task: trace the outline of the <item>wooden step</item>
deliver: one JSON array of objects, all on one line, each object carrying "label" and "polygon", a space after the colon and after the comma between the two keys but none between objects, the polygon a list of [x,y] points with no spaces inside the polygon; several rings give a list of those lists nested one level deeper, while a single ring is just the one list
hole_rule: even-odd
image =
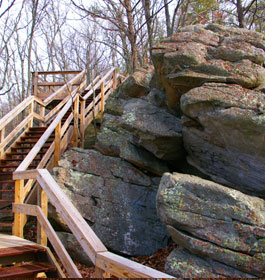
[{"label": "wooden step", "polygon": [[[11,222],[0,222],[0,227],[12,227],[13,225],[13,223]],[[1,268],[0,270],[1,272]],[[1,279],[1,275],[0,277]]]},{"label": "wooden step", "polygon": [[48,128],[46,127],[33,127],[29,128],[30,133],[32,131],[36,132],[34,131],[42,131],[42,132],[46,130]]},{"label": "wooden step", "polygon": [[0,209],[0,214],[9,214],[13,213],[12,210],[13,209]]},{"label": "wooden step", "polygon": [[[24,156],[25,154],[25,156],[29,153],[27,152],[8,152],[10,153],[6,153],[6,157],[15,156]],[[36,155],[43,155],[46,153],[44,152],[40,152]]]},{"label": "wooden step", "polygon": [[33,276],[38,273],[43,272],[52,272],[56,271],[56,268],[53,266],[49,264],[45,263],[26,263],[18,266],[4,267],[1,269],[0,270],[0,278],[7,278]]},{"label": "wooden step", "polygon": [[0,186],[2,184],[14,184],[15,181],[13,180],[1,180],[0,182]]},{"label": "wooden step", "polygon": [[11,256],[20,255],[28,253],[46,252],[44,251],[46,251],[44,247],[39,246],[35,245],[23,245],[25,246],[21,246],[6,248],[1,248],[0,251],[0,258],[2,257]]}]

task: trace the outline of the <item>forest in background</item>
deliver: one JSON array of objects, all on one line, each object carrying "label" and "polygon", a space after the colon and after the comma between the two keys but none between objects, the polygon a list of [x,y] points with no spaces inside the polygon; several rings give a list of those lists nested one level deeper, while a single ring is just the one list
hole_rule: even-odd
[{"label": "forest in background", "polygon": [[30,95],[32,86],[31,71],[76,70],[87,69],[89,80],[105,69],[111,66],[119,67],[120,72],[131,73],[138,67],[145,65],[150,58],[150,50],[155,43],[162,39],[171,35],[181,27],[192,24],[216,23],[231,26],[243,27],[260,32],[265,33],[265,0],[138,0],[100,0],[94,1],[74,0],[0,0],[0,19],[1,25],[0,34],[1,38],[0,43],[0,118],[16,105]]}]

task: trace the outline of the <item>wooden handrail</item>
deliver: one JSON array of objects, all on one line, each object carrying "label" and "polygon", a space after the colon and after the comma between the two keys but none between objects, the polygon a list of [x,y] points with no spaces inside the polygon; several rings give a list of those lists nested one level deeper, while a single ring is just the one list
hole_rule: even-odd
[{"label": "wooden handrail", "polygon": [[27,169],[27,168],[43,146],[47,140],[51,135],[54,131],[59,122],[61,121],[63,117],[69,109],[72,106],[73,102],[77,96],[76,94],[73,98],[74,99],[69,99],[65,106],[63,108],[59,113],[45,132],[33,147],[25,158],[16,170],[17,171],[22,171]]},{"label": "wooden handrail", "polygon": [[63,265],[71,278],[82,278],[82,276],[74,263],[54,230],[48,220],[43,213],[40,207],[34,205],[20,204],[15,204],[14,202],[13,207],[13,212],[17,213],[21,213],[30,216],[35,216],[43,228],[45,228],[45,231],[55,251],[59,257]]},{"label": "wooden handrail", "polygon": [[[47,170],[43,169],[37,169],[37,170],[14,172],[13,177],[14,180],[36,179],[47,195],[51,204],[53,204],[57,211],[66,223],[85,252],[97,268],[107,272],[117,277],[126,278],[175,278],[170,275],[161,272],[145,266],[125,258],[109,252],[94,232],[68,198]],[[28,214],[33,214],[32,208],[24,208],[20,205],[14,204],[13,211],[17,213]],[[50,226],[48,228],[49,232],[51,232]],[[42,211],[39,207],[37,211]],[[44,219],[43,214],[41,219]]]},{"label": "wooden handrail", "polygon": [[[77,74],[83,71],[81,70],[73,70],[69,71],[44,71],[38,72],[38,75],[51,75],[64,74],[62,75],[67,74]],[[33,71],[32,73],[34,73]]]},{"label": "wooden handrail", "polygon": [[83,70],[82,72],[77,75],[69,81],[63,86],[56,91],[54,93],[44,100],[45,105],[46,104],[50,102],[59,94],[63,92],[69,88],[74,84],[82,77],[83,77],[86,71],[87,70]]},{"label": "wooden handrail", "polygon": [[19,104],[2,118],[0,121],[0,130],[1,130],[9,123],[20,113],[28,106],[34,101],[34,97],[32,96],[29,97],[24,100],[24,101]]},{"label": "wooden handrail", "polygon": [[[113,67],[94,85],[91,86],[95,89],[94,90],[95,90],[100,87],[101,83],[105,81],[106,79],[107,78],[114,72],[115,68],[116,67]],[[90,89],[88,93],[84,96],[81,98],[84,100],[88,100],[86,99],[92,95],[90,94],[93,94],[93,89]],[[88,88],[90,86],[89,84]]]}]

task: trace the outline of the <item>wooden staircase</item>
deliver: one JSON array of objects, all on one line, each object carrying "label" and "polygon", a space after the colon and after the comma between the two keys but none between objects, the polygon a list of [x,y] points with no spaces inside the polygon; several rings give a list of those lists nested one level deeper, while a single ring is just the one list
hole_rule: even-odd
[{"label": "wooden staircase", "polygon": [[62,272],[54,258],[50,252],[48,248],[34,244],[34,243],[12,236],[0,234],[0,278],[35,278],[39,277],[52,278],[59,278],[64,277]]},{"label": "wooden staircase", "polygon": [[[12,146],[9,153],[8,151],[5,155],[5,159],[0,159],[0,232],[11,232],[13,223],[12,204],[14,201],[15,185],[15,181],[12,180],[12,175],[13,173],[24,159],[28,153],[37,142],[43,134],[46,131],[47,127],[30,127]],[[35,169],[38,165],[44,155],[54,140],[54,134],[52,134],[46,142],[46,143],[39,152],[30,166],[31,169]]]}]

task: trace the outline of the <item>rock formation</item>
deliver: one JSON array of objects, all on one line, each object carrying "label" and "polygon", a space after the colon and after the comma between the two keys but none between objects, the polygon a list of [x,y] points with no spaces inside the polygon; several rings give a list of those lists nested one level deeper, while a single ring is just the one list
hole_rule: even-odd
[{"label": "rock formation", "polygon": [[[159,218],[165,225],[173,240],[180,246],[169,255],[165,271],[177,277],[265,277],[265,202],[265,91],[265,36],[245,29],[230,28],[212,24],[185,27],[153,48],[152,58],[154,66],[139,69],[122,84],[108,99],[102,125],[93,150],[71,149],[65,153],[54,173],[60,185],[101,239],[111,250],[128,255],[152,254],[158,248],[166,245],[169,236]],[[53,212],[53,218],[64,227]],[[155,206],[156,193],[157,197],[157,216]]]}]

